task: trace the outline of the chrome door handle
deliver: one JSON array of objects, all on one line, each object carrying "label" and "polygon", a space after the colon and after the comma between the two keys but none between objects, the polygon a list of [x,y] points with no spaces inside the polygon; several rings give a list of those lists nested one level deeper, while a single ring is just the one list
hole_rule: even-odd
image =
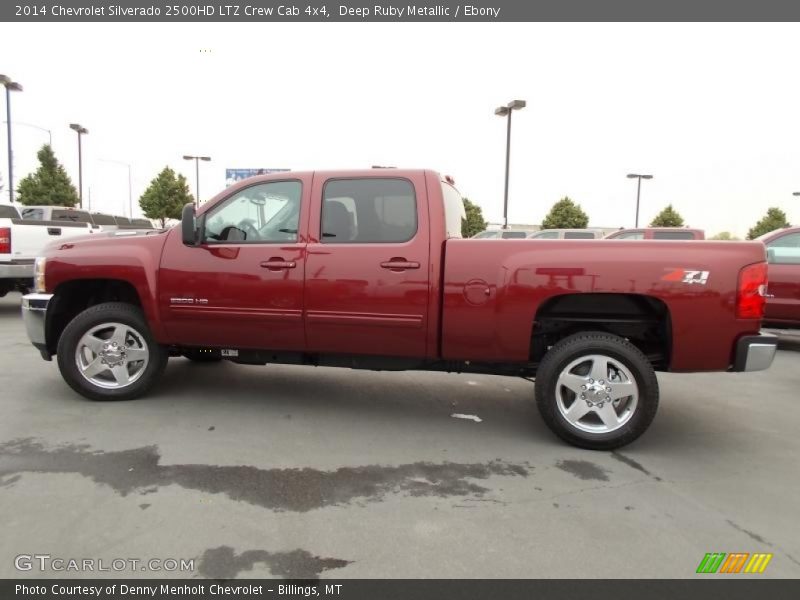
[{"label": "chrome door handle", "polygon": [[394,270],[398,270],[417,269],[421,266],[419,262],[409,261],[393,259],[389,261],[383,262],[380,263],[380,266],[385,269]]},{"label": "chrome door handle", "polygon": [[277,258],[273,258],[266,261],[262,261],[259,265],[263,268],[266,268],[270,270],[275,270],[292,269],[296,267],[296,262],[292,261],[285,261],[281,259]]}]

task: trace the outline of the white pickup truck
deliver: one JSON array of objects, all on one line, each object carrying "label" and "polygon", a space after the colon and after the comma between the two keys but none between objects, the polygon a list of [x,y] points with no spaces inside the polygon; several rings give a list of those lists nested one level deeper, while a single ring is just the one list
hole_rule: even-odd
[{"label": "white pickup truck", "polygon": [[45,246],[55,240],[71,238],[92,233],[92,224],[85,222],[74,222],[63,220],[32,220],[22,219],[16,206],[9,204],[0,204],[0,298],[10,291],[17,290],[24,292],[32,287],[34,263],[36,257],[41,255]]}]

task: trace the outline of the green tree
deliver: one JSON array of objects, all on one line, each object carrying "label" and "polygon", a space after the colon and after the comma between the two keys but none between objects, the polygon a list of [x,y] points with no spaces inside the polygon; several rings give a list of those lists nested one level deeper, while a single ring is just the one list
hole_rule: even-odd
[{"label": "green tree", "polygon": [[461,231],[463,238],[468,238],[486,229],[487,223],[483,217],[482,210],[480,206],[472,202],[467,198],[463,198],[466,217],[462,222]]},{"label": "green tree", "polygon": [[650,224],[651,227],[680,227],[684,225],[684,220],[680,214],[675,210],[671,204],[670,204],[662,210],[653,220]]},{"label": "green tree", "polygon": [[589,218],[579,205],[574,202],[568,197],[564,197],[553,205],[549,212],[541,224],[542,229],[584,228],[588,226]]},{"label": "green tree", "polygon": [[770,207],[765,215],[761,220],[757,222],[755,226],[748,231],[747,239],[752,240],[766,233],[782,228],[790,226],[785,213],[777,207]]},{"label": "green tree", "polygon": [[147,218],[159,220],[163,228],[167,219],[180,219],[183,207],[188,203],[195,201],[189,190],[187,180],[182,174],[176,174],[171,168],[165,167],[151,182],[149,186],[139,199],[139,204],[144,214]]},{"label": "green tree", "polygon": [[735,241],[740,239],[727,231],[724,231],[717,234],[710,238],[712,240],[716,240]]},{"label": "green tree", "polygon": [[37,154],[40,165],[36,172],[28,175],[21,180],[17,188],[17,200],[24,205],[75,206],[79,201],[78,194],[63,166],[58,162],[52,149],[49,145],[44,145]]}]

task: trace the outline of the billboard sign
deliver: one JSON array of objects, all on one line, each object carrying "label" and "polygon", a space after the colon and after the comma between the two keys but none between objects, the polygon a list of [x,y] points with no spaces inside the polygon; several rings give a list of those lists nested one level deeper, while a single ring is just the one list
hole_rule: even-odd
[{"label": "billboard sign", "polygon": [[285,172],[291,169],[279,168],[234,168],[232,169],[226,169],[226,173],[225,178],[227,187],[244,179],[255,176],[279,172]]}]

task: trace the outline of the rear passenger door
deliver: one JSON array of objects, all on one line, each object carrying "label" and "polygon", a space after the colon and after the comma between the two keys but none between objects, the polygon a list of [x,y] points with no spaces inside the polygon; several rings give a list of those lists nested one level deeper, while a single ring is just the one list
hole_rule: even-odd
[{"label": "rear passenger door", "polygon": [[305,309],[307,348],[312,352],[418,357],[426,356],[426,331],[428,316],[429,256],[428,207],[424,174],[420,173],[391,178],[384,175],[343,178],[314,175],[306,272]]}]

